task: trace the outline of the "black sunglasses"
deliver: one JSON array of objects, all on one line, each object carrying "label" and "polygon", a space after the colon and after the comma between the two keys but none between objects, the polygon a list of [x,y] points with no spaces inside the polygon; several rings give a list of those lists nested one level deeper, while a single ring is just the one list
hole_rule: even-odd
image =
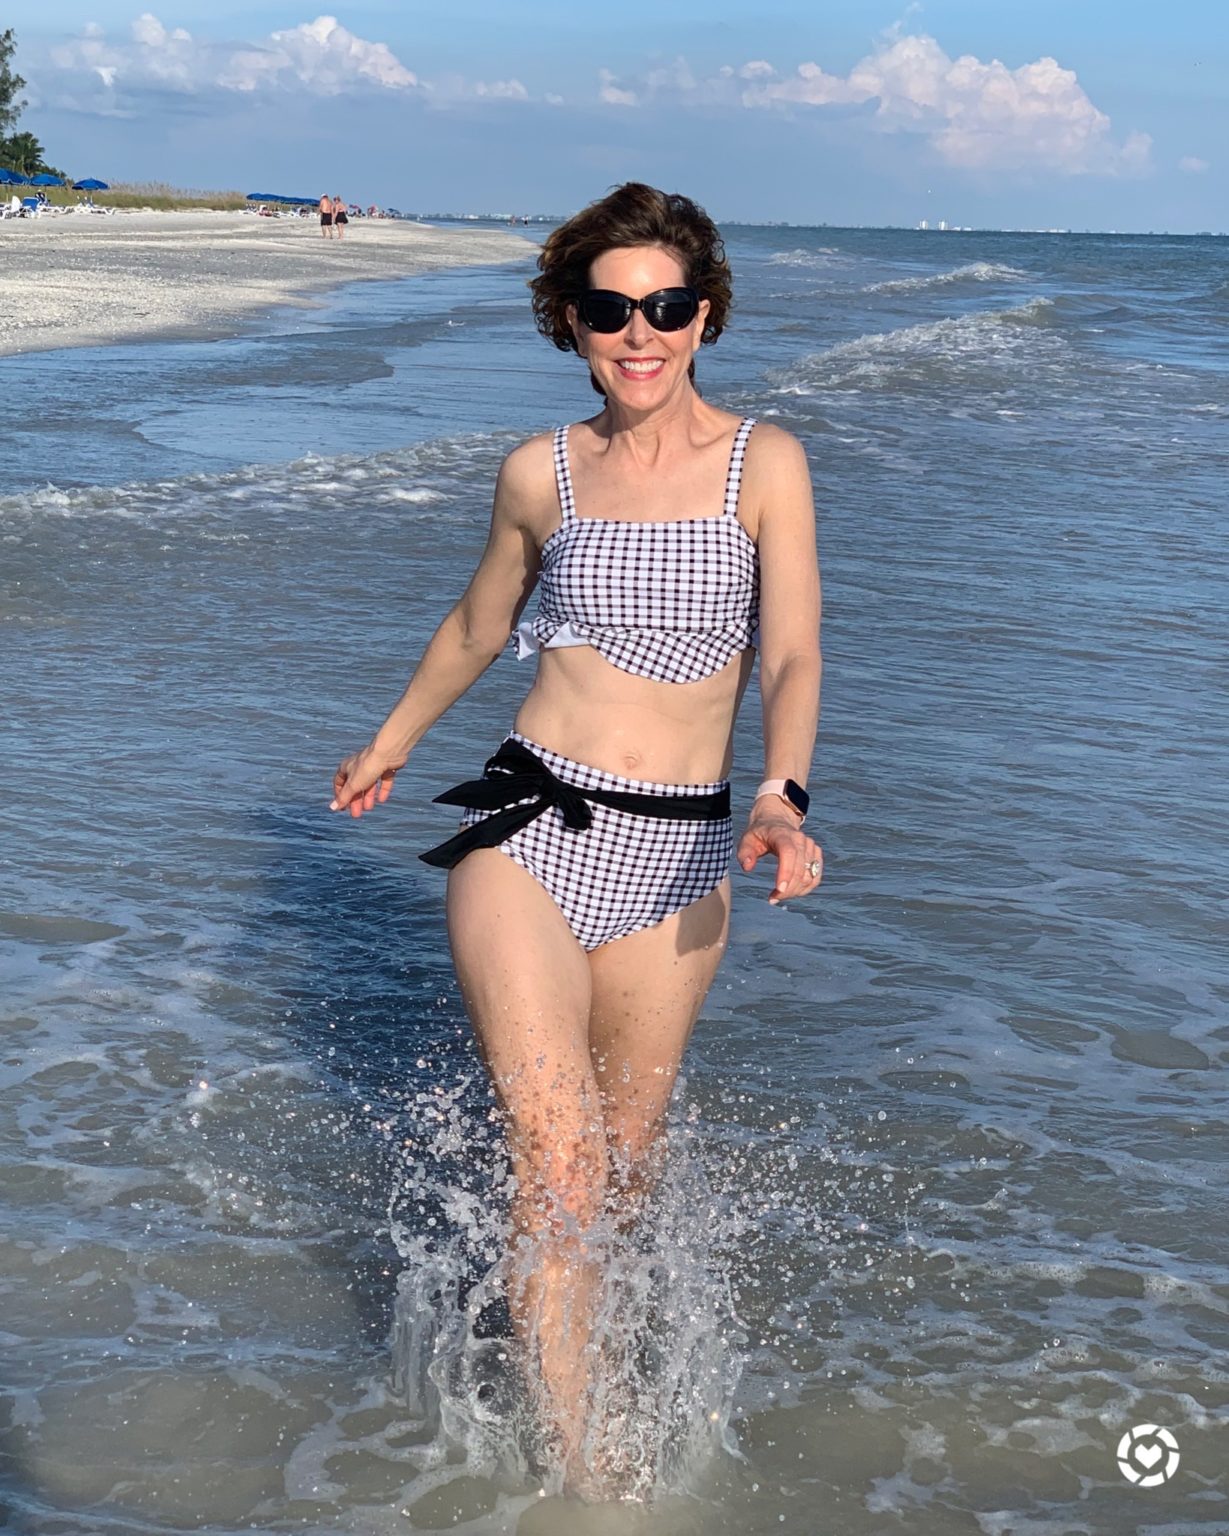
[{"label": "black sunglasses", "polygon": [[698,312],[700,297],[697,291],[689,287],[670,287],[651,293],[638,300],[610,290],[589,290],[578,297],[577,304],[579,317],[590,330],[600,333],[613,334],[625,328],[635,310],[641,311],[652,328],[660,332],[671,332],[681,330],[692,322]]}]

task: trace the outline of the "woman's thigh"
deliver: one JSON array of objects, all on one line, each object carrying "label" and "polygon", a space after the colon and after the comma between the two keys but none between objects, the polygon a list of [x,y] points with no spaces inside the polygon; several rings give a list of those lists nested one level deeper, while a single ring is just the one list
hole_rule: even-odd
[{"label": "woman's thigh", "polygon": [[589,1014],[589,1050],[602,1101],[608,1136],[633,1157],[639,1156],[655,1136],[666,1109],[689,1037],[726,948],[731,885],[728,876],[714,891],[657,924],[602,946],[590,953],[591,995]]},{"label": "woman's thigh", "polygon": [[600,1207],[603,1136],[601,1106],[589,1051],[590,972],[588,960],[550,896],[531,874],[497,849],[478,849],[468,855],[449,872],[447,902],[449,938],[462,995],[481,1054],[508,1119],[509,1149],[518,1180],[529,1178],[553,1190],[576,1216]]}]

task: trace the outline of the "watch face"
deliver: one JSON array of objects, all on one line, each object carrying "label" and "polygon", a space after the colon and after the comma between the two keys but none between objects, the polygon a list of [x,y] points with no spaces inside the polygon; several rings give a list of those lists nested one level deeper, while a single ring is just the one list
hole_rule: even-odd
[{"label": "watch face", "polygon": [[791,779],[786,779],[785,784],[785,796],[804,818],[809,810],[809,795],[801,786]]}]

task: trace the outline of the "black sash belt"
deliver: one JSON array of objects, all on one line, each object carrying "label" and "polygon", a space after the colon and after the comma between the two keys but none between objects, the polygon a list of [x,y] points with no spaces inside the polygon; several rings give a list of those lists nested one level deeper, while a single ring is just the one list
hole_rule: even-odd
[{"label": "black sash belt", "polygon": [[730,785],[710,793],[681,795],[649,794],[573,786],[558,778],[537,755],[517,741],[508,738],[485,764],[483,778],[465,782],[435,797],[435,802],[496,812],[418,857],[434,867],[451,868],[473,849],[496,846],[541,815],[550,806],[559,806],[566,827],[584,831],[592,822],[591,802],[639,815],[673,820],[717,820],[730,816]]}]

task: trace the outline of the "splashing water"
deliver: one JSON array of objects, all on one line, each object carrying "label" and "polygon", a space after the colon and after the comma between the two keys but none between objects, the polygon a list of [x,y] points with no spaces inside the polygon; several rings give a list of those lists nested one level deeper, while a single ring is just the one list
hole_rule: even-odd
[{"label": "splashing water", "polygon": [[[568,1491],[561,1447],[544,1422],[542,1386],[525,1362],[538,1359],[542,1340],[533,1321],[524,1340],[515,1338],[508,1296],[514,1274],[542,1261],[541,1239],[514,1245],[507,1209],[514,1184],[494,1113],[476,1129],[459,1106],[466,1085],[415,1094],[411,1106],[419,1132],[403,1145],[403,1165],[389,1206],[393,1241],[402,1260],[391,1339],[395,1386],[410,1413],[447,1446],[461,1451],[467,1473],[505,1485],[535,1477],[546,1495]],[[663,1495],[692,1493],[716,1450],[741,1455],[728,1428],[746,1335],[734,1307],[726,1256],[743,1228],[736,1197],[714,1185],[695,1128],[683,1124],[670,1135],[664,1173],[630,1230],[620,1230],[609,1210],[585,1231],[585,1256],[600,1275],[586,1356],[592,1366],[582,1425],[571,1425],[590,1496],[649,1502]]]}]

